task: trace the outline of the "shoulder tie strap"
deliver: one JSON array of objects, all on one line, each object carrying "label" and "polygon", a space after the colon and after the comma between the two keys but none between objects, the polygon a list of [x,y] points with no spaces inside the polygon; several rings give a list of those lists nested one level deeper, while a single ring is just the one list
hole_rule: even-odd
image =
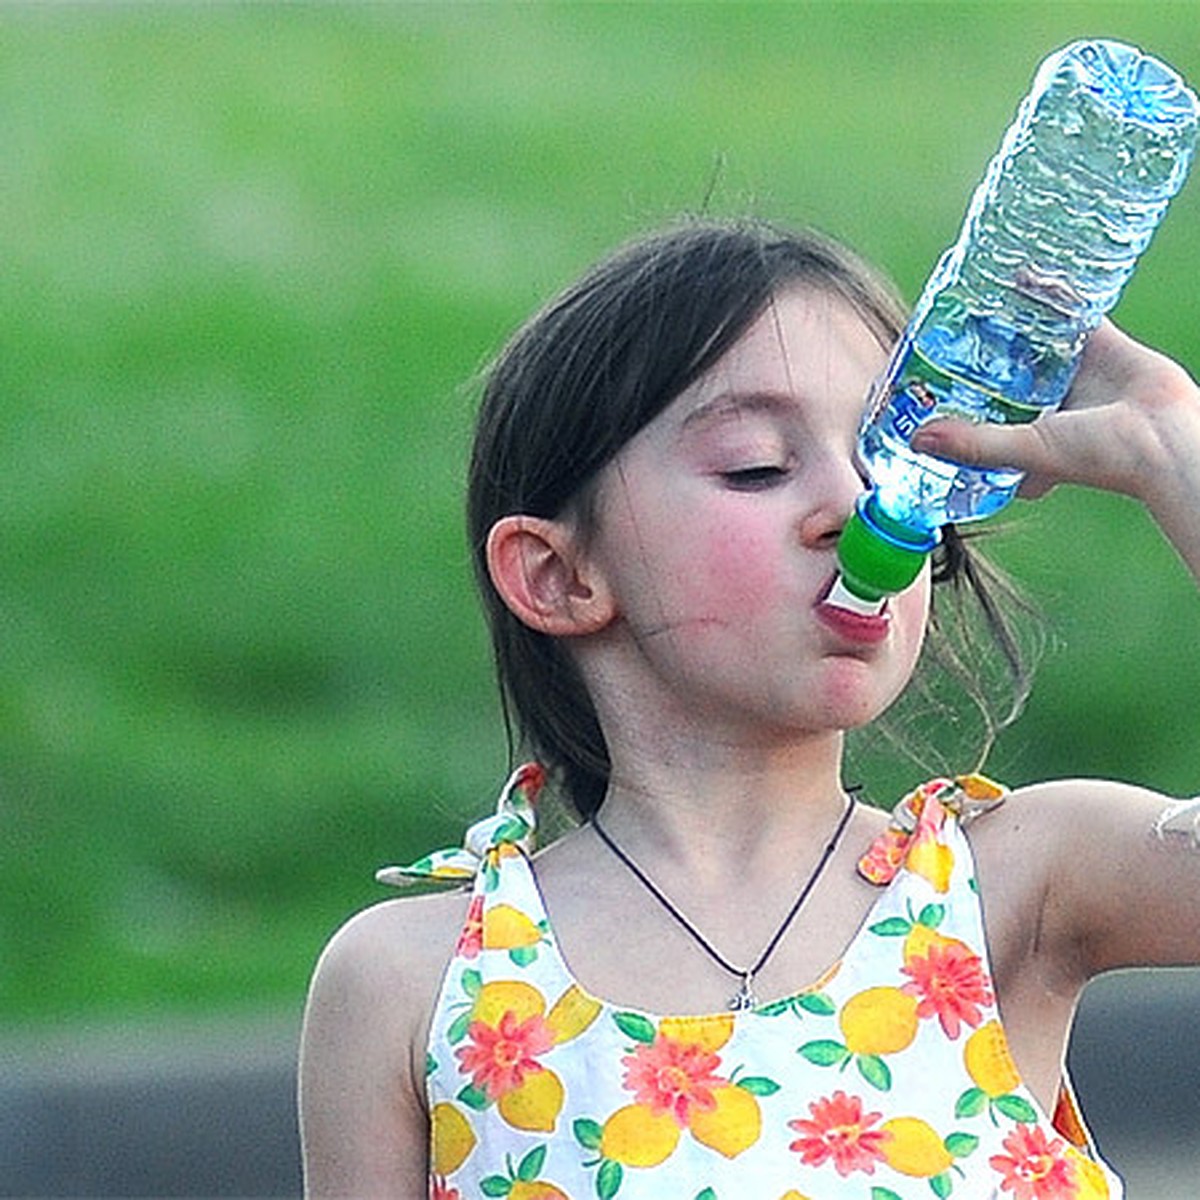
[{"label": "shoulder tie strap", "polygon": [[887,829],[875,839],[858,863],[858,873],[870,883],[882,886],[892,882],[905,860],[911,847],[936,836],[947,811],[958,817],[964,827],[981,814],[997,807],[1004,802],[1009,789],[979,774],[967,774],[952,778],[940,777],[930,780],[907,795],[894,807]]},{"label": "shoulder tie strap", "polygon": [[375,877],[380,884],[402,887],[419,880],[461,883],[474,879],[481,869],[494,868],[496,860],[506,851],[514,854],[518,850],[531,855],[535,843],[536,825],[535,802],[545,780],[544,768],[535,763],[525,763],[513,772],[499,796],[494,814],[471,825],[467,830],[462,847],[435,851],[406,866],[387,866],[376,872]]}]

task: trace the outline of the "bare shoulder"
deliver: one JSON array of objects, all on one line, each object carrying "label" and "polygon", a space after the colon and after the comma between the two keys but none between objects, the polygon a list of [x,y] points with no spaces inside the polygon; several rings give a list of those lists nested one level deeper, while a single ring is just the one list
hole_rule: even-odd
[{"label": "bare shoulder", "polygon": [[[1113,780],[1093,778],[1065,778],[1018,787],[1009,793],[1004,804],[971,826],[972,842],[987,848],[996,842],[1049,856],[1086,854],[1091,846],[1101,846],[1106,858],[1119,857],[1120,848],[1151,834],[1155,820],[1169,802],[1167,797],[1151,789]],[[1131,840],[1130,833],[1141,835]]]},{"label": "bare shoulder", "polygon": [[1121,966],[1196,962],[1200,952],[1200,935],[1190,934],[1200,913],[1200,854],[1196,853],[1191,822],[1182,830],[1163,829],[1162,820],[1173,812],[1171,800],[1155,790],[1115,781],[1085,778],[1060,780],[1016,789],[999,809],[976,821],[970,829],[984,902],[992,915],[1009,915],[1036,933],[1036,946],[1074,956],[1084,977]]},{"label": "bare shoulder", "polygon": [[425,1195],[429,1119],[424,1092],[425,1047],[436,998],[470,902],[469,892],[460,891],[384,901],[355,915],[335,933],[320,956],[310,986],[301,1041],[300,1114],[307,1196],[389,1195],[403,1197]]},{"label": "bare shoulder", "polygon": [[325,946],[314,972],[309,999],[310,1017],[315,1006],[332,1010],[353,1029],[385,1036],[389,1045],[422,1046],[441,980],[451,956],[469,904],[469,891],[458,890],[387,900],[359,912],[340,927]]},{"label": "bare shoulder", "polygon": [[423,967],[434,966],[440,959],[442,967],[448,961],[458,932],[464,922],[470,898],[468,889],[456,889],[452,891],[388,899],[360,911],[339,928],[326,945],[318,964],[318,972],[327,969],[370,975],[409,978]]}]

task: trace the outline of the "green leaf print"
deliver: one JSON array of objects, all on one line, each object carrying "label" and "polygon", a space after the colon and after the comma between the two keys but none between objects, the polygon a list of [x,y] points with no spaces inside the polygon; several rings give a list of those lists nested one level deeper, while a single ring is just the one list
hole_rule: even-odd
[{"label": "green leaf print", "polygon": [[978,1116],[987,1109],[989,1101],[988,1095],[982,1088],[972,1087],[963,1093],[956,1102],[955,1111],[956,1118],[966,1118]]},{"label": "green leaf print", "polygon": [[525,1182],[531,1182],[536,1180],[544,1164],[547,1153],[547,1146],[541,1145],[528,1152],[522,1159],[516,1170],[516,1179]]},{"label": "green leaf print", "polygon": [[836,1005],[825,994],[817,992],[807,992],[763,1005],[754,1011],[760,1016],[777,1017],[790,1013],[802,1019],[806,1013],[823,1016],[833,1015],[836,1011]]},{"label": "green leaf print", "polygon": [[814,992],[809,992],[795,998],[795,1004],[804,1011],[815,1015],[828,1016],[833,1015],[836,1011],[836,1005],[826,994]]},{"label": "green leaf print", "polygon": [[892,1076],[890,1070],[885,1062],[881,1057],[874,1055],[859,1054],[856,1059],[857,1070],[865,1080],[879,1091],[889,1091],[892,1083]]},{"label": "green leaf print", "polygon": [[517,842],[529,832],[528,827],[525,822],[515,817],[507,817],[499,823],[492,833],[492,841],[496,843],[503,842]]},{"label": "green leaf print", "polygon": [[759,1007],[755,1012],[762,1017],[777,1017],[793,1011],[796,1002],[794,998],[784,998]]},{"label": "green leaf print", "polygon": [[460,1014],[452,1023],[447,1030],[447,1040],[452,1046],[462,1041],[466,1036],[472,1021],[472,1011],[468,1009]]},{"label": "green leaf print", "polygon": [[1008,1094],[996,1098],[992,1103],[994,1108],[1005,1116],[1019,1123],[1032,1124],[1037,1123],[1037,1113],[1032,1104],[1020,1096],[1013,1094]]},{"label": "green leaf print", "polygon": [[944,905],[932,903],[925,906],[915,918],[910,907],[908,917],[891,917],[875,923],[868,927],[868,932],[881,937],[907,937],[918,925],[930,930],[936,930],[944,919],[946,910]]},{"label": "green leaf print", "polygon": [[717,1194],[712,1187],[706,1187],[696,1195],[695,1200],[717,1200]]},{"label": "green leaf print", "polygon": [[903,1200],[903,1198],[889,1188],[875,1186],[871,1189],[871,1200]]},{"label": "green leaf print", "polygon": [[536,945],[515,947],[508,951],[508,957],[517,967],[527,967],[538,959],[538,949]]},{"label": "green leaf print", "polygon": [[480,1181],[480,1190],[486,1197],[507,1197],[512,1189],[512,1180],[500,1175],[491,1175]]},{"label": "green leaf print", "polygon": [[953,1179],[949,1171],[948,1171],[933,1177],[929,1181],[930,1186],[934,1193],[940,1200],[944,1200],[949,1197],[953,1190]]},{"label": "green leaf print", "polygon": [[574,1121],[572,1128],[576,1139],[583,1148],[594,1151],[598,1151],[602,1140],[603,1129],[599,1122],[591,1119],[581,1118]]},{"label": "green leaf print", "polygon": [[468,969],[463,971],[460,980],[463,991],[470,999],[477,999],[482,989],[482,975],[477,969]]},{"label": "green leaf print", "polygon": [[427,1052],[425,1071],[427,1077],[435,1073],[437,1069],[437,1060],[432,1054]]},{"label": "green leaf print", "polygon": [[619,1189],[623,1180],[623,1167],[618,1163],[611,1160],[605,1160],[601,1165],[596,1177],[596,1190],[599,1200],[612,1200]]},{"label": "green leaf print", "polygon": [[495,891],[499,887],[500,878],[498,869],[494,861],[489,857],[484,863],[483,867],[484,887],[485,892],[490,893]]},{"label": "green leaf print", "polygon": [[811,1063],[821,1066],[835,1066],[846,1062],[852,1057],[849,1050],[842,1044],[836,1041],[823,1039],[809,1042],[799,1047],[798,1053]]},{"label": "green leaf print", "polygon": [[767,1077],[748,1077],[743,1079],[736,1080],[736,1085],[753,1095],[763,1097],[772,1095],[780,1090],[780,1085]]},{"label": "green leaf print", "polygon": [[978,1147],[980,1139],[975,1135],[958,1132],[953,1132],[944,1139],[944,1145],[947,1151],[955,1158],[963,1158],[969,1156]]},{"label": "green leaf print", "polygon": [[649,1044],[655,1040],[656,1032],[654,1024],[645,1017],[637,1013],[623,1012],[616,1012],[613,1017],[617,1026],[624,1034],[638,1042]]},{"label": "green leaf print", "polygon": [[477,1111],[482,1111],[489,1106],[490,1101],[486,1093],[481,1089],[469,1083],[461,1089],[456,1098],[467,1107]]}]

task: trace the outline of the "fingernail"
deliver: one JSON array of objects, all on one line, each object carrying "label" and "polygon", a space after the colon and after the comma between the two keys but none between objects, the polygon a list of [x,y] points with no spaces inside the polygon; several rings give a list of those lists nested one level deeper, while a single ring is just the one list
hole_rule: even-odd
[{"label": "fingernail", "polygon": [[921,451],[934,452],[944,443],[939,430],[924,426],[916,431],[910,440],[911,448]]}]

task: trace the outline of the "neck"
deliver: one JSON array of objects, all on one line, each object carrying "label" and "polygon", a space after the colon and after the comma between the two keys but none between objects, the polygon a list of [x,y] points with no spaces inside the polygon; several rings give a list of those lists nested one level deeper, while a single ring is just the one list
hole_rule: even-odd
[{"label": "neck", "polygon": [[770,872],[777,863],[788,873],[807,847],[826,840],[846,806],[840,776],[842,739],[839,733],[777,745],[718,745],[708,741],[673,748],[613,746],[613,767],[603,813],[604,826],[634,855],[689,874],[693,878],[712,878],[754,870]]}]

